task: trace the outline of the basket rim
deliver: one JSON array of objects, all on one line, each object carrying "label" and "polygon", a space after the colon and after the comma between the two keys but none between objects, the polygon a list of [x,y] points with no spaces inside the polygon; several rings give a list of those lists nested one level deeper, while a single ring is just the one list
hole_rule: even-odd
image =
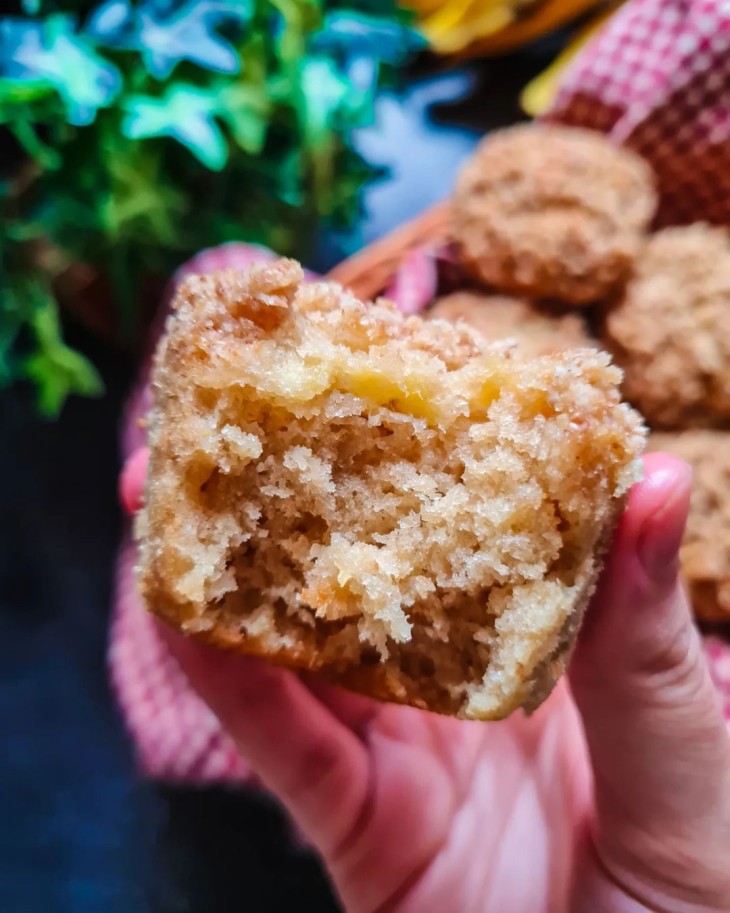
[{"label": "basket rim", "polygon": [[430,207],[342,261],[327,273],[326,278],[346,288],[360,298],[371,299],[384,291],[391,283],[406,258],[413,250],[423,247],[440,245],[451,240],[453,211],[451,200],[447,198]]}]

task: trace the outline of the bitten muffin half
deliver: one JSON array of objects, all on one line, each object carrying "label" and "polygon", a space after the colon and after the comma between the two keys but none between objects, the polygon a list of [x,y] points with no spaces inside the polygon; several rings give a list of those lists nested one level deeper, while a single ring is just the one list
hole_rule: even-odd
[{"label": "bitten muffin half", "polygon": [[155,360],[146,504],[139,521],[141,590],[149,608],[184,633],[297,668],[318,670],[342,685],[377,697],[468,718],[501,718],[519,706],[532,709],[547,696],[563,667],[625,493],[637,476],[644,435],[639,416],[619,400],[620,373],[606,355],[589,349],[526,361],[461,326],[402,315],[387,303],[363,304],[335,285],[303,285],[301,268],[289,260],[241,272],[189,279],[181,289]]}]

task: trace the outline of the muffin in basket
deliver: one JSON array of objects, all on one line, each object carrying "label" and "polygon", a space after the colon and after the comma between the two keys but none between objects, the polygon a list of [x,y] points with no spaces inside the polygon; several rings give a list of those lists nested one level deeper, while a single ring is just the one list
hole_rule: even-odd
[{"label": "muffin in basket", "polygon": [[597,346],[596,340],[592,338],[582,315],[538,306],[528,300],[500,295],[488,295],[466,290],[452,293],[436,301],[426,314],[431,319],[444,319],[452,322],[463,321],[478,332],[486,339],[493,341],[512,339],[522,353],[534,356],[544,355],[575,348]]},{"label": "muffin in basket", "polygon": [[666,229],[650,237],[637,261],[634,275],[616,306],[610,309],[605,322],[604,341],[625,372],[624,389],[627,398],[640,409],[650,424],[658,428],[708,427],[730,425],[730,232],[724,228],[697,224]]},{"label": "muffin in basket", "polygon": [[693,491],[689,519],[680,555],[682,571],[696,615],[705,622],[730,621],[730,431],[690,430],[678,433],[658,433],[651,435],[649,443],[652,450],[670,452],[689,462],[694,470]]},{"label": "muffin in basket", "polygon": [[460,174],[453,199],[453,231],[464,267],[472,277],[499,290],[524,294],[534,298],[554,298],[578,306],[601,300],[623,285],[656,209],[657,199],[651,168],[636,154],[616,146],[594,131],[530,123],[488,134]]}]

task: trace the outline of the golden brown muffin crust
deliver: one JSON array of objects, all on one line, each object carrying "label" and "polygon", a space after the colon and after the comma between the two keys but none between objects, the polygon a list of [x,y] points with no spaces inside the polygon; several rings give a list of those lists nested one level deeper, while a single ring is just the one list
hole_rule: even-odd
[{"label": "golden brown muffin crust", "polygon": [[552,688],[600,566],[600,551],[636,471],[644,435],[637,415],[619,401],[619,374],[605,354],[586,350],[528,361],[485,341],[467,327],[403,316],[387,303],[364,305],[334,285],[304,285],[298,265],[285,260],[249,271],[193,278],[182,287],[155,362],[146,503],[139,522],[141,592],[150,609],[187,634],[297,667],[316,669],[343,685],[388,699],[470,718],[499,718],[519,706],[534,707]]},{"label": "golden brown muffin crust", "polygon": [[473,277],[500,290],[523,293],[534,298],[553,298],[582,305],[605,297],[625,280],[642,237],[658,205],[650,166],[632,152],[614,146],[601,134],[581,129],[531,124],[513,127],[487,135],[458,178],[454,200],[454,232],[464,266]]}]

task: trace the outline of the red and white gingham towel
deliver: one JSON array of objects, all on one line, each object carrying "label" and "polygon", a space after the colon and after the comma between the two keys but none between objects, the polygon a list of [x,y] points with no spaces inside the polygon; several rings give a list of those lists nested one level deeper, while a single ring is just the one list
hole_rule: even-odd
[{"label": "red and white gingham towel", "polygon": [[[706,220],[730,225],[730,0],[634,0],[620,9],[566,73],[549,119],[604,131],[618,141],[632,147],[650,161],[658,177],[662,200],[659,221],[666,224]],[[180,782],[237,784],[248,778],[248,767],[206,706],[190,688],[160,636],[152,618],[145,613],[135,592],[133,575],[134,549],[128,537],[120,550],[109,659],[114,688],[133,739],[142,771],[151,777]],[[389,293],[408,312],[417,311],[431,298],[437,272],[429,254],[418,251],[404,265]],[[233,244],[202,253],[184,266],[172,282],[171,289],[182,276],[273,258],[272,252],[248,245]],[[144,432],[137,422],[149,409],[146,362],[125,416],[122,441],[124,457],[144,443]],[[716,637],[705,639],[706,654],[730,723],[730,644]]]},{"label": "red and white gingham towel", "polygon": [[730,0],[633,0],[619,10],[567,70],[548,119],[599,130],[643,155],[652,165],[658,179],[661,201],[659,224],[679,224],[701,220],[730,225]]}]

